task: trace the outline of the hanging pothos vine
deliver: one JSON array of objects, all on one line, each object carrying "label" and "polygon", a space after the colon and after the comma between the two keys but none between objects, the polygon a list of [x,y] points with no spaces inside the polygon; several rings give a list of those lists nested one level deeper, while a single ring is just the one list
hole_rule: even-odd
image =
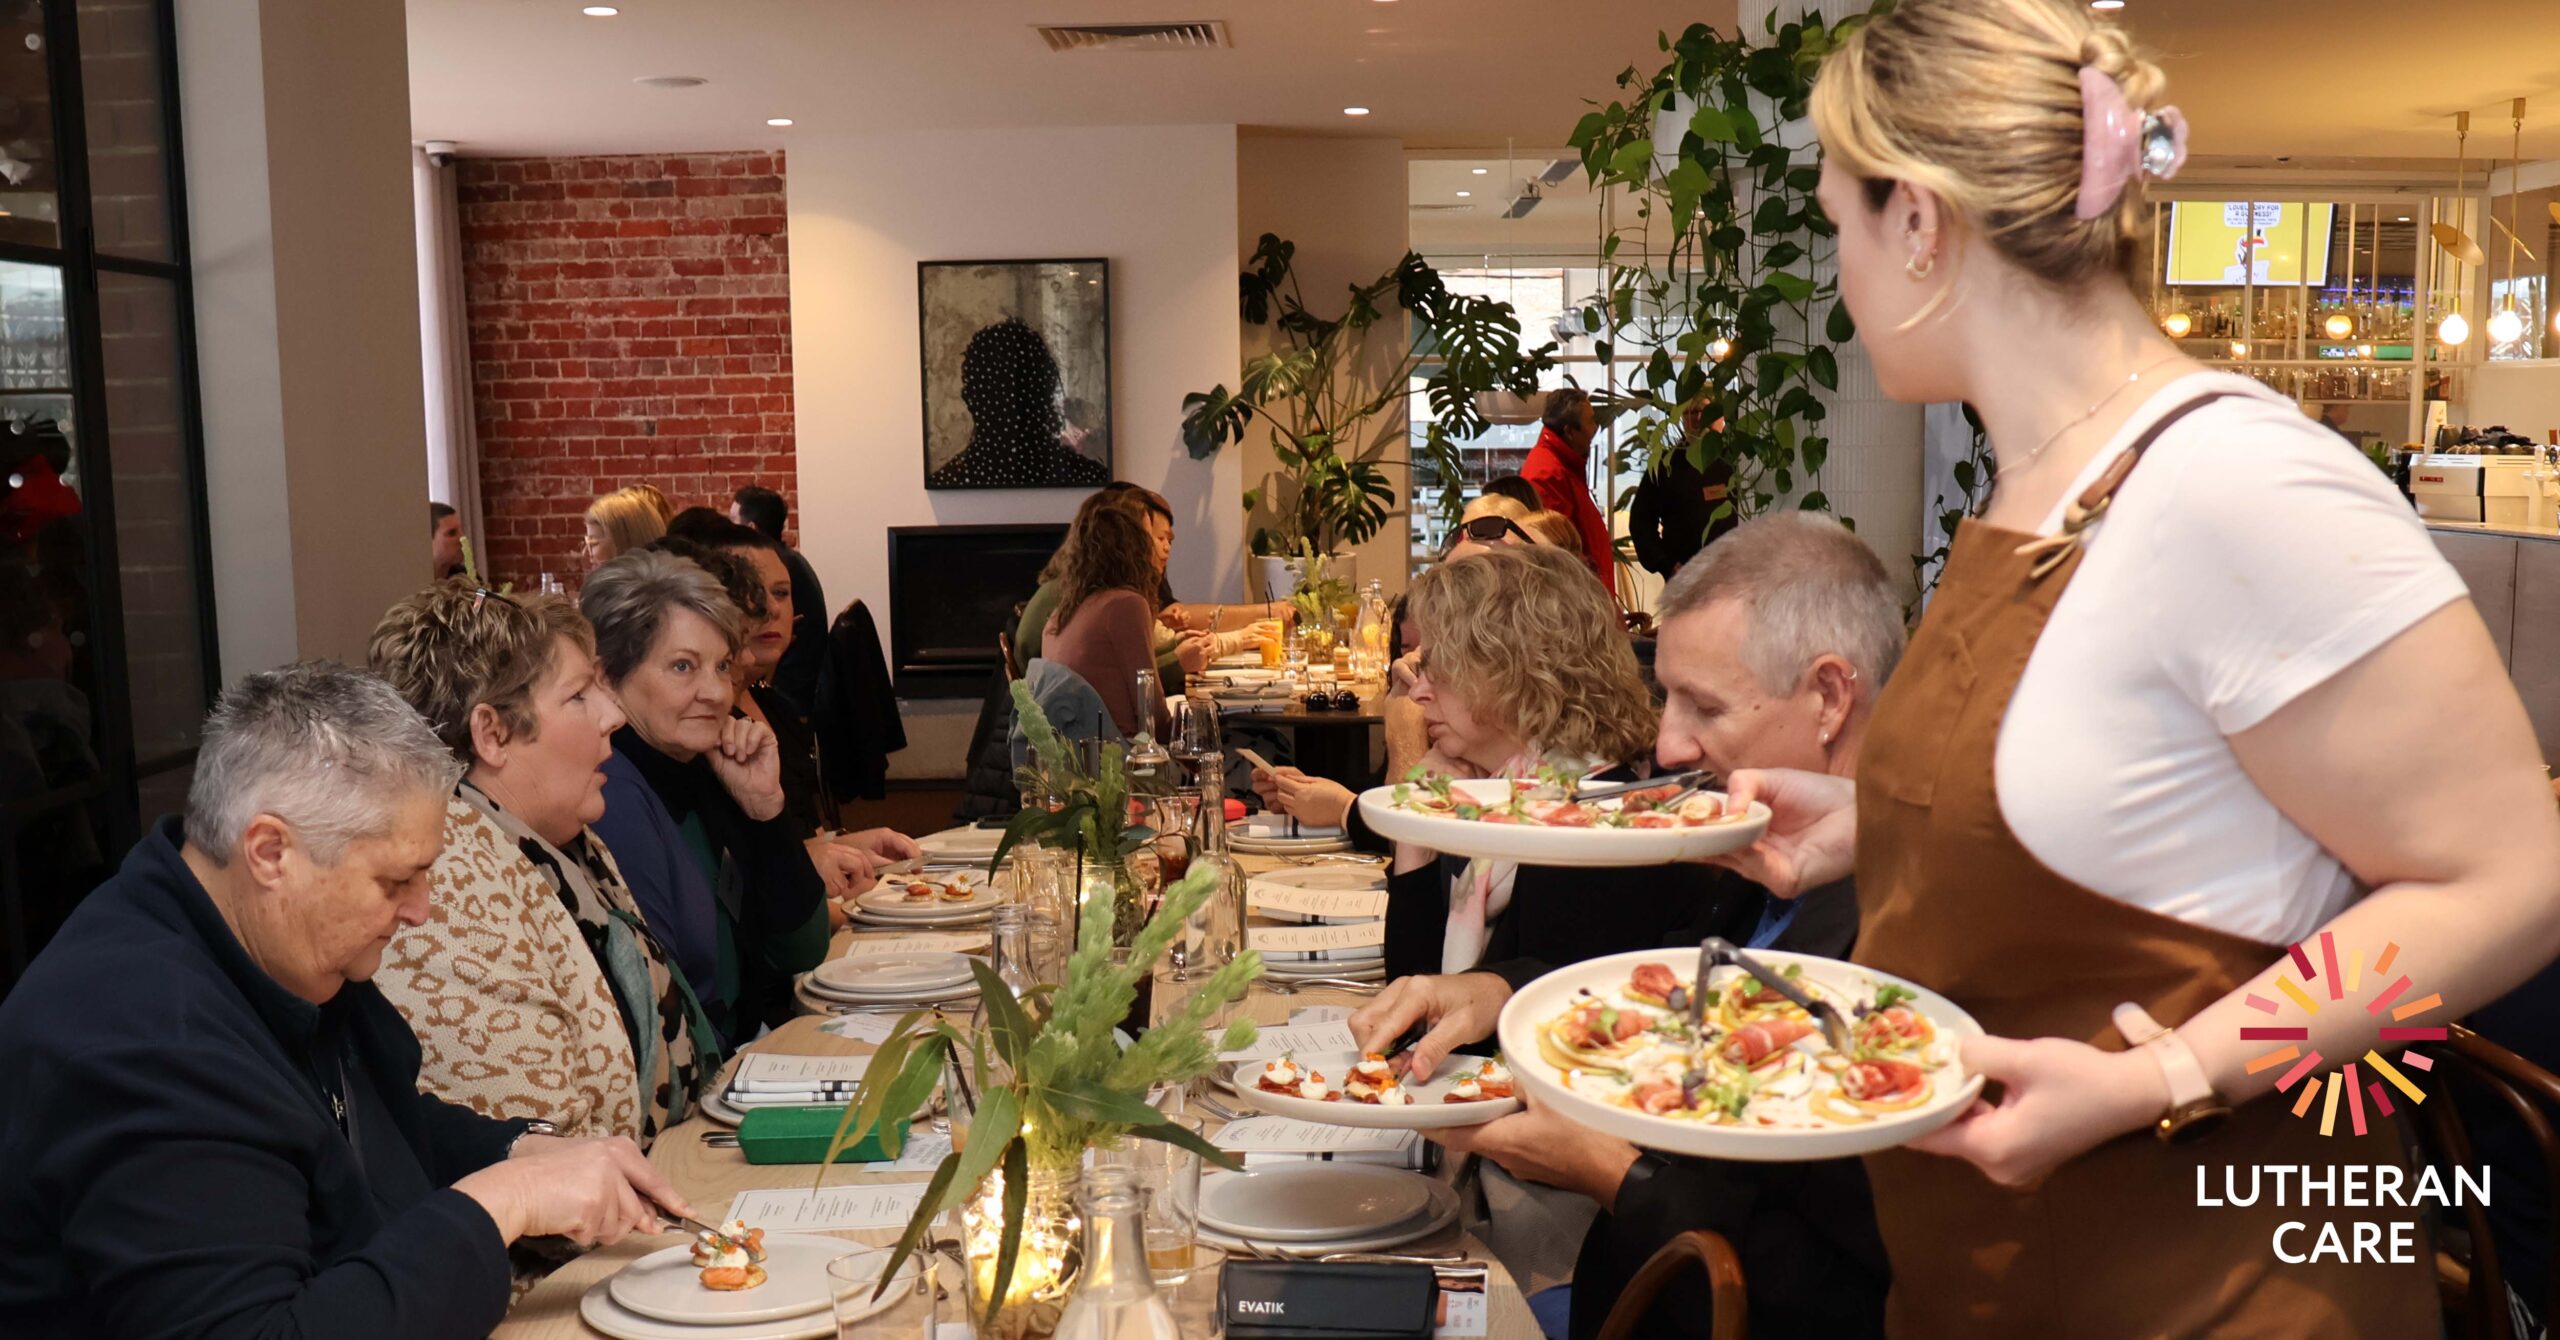
[{"label": "hanging pothos vine", "polygon": [[1997,472],[1996,459],[1988,443],[1986,431],[1971,405],[1960,406],[1971,435],[1965,457],[1952,464],[1951,475],[1959,496],[1951,507],[1943,490],[1933,494],[1931,506],[1941,538],[1930,551],[1912,557],[1917,595],[1907,614],[1915,624],[1921,607],[1942,576],[1956,531],[1963,520],[1978,516],[1988,503]]},{"label": "hanging pothos vine", "polygon": [[[1830,509],[1818,481],[1830,444],[1819,428],[1827,412],[1816,393],[1838,389],[1838,348],[1855,334],[1833,280],[1814,277],[1836,234],[1813,197],[1819,174],[1806,145],[1785,143],[1778,133],[1804,118],[1815,72],[1859,17],[1834,26],[1815,18],[1768,27],[1766,43],[1753,44],[1700,23],[1660,40],[1670,62],[1648,76],[1631,67],[1617,80],[1622,97],[1584,116],[1570,138],[1595,186],[1633,205],[1614,213],[1600,240],[1606,287],[1582,318],[1604,363],[1620,341],[1652,349],[1607,408],[1623,420],[1619,467],[1656,468],[1676,452],[1704,470],[1720,463],[1732,472],[1728,496],[1714,516],[1753,515],[1791,494],[1804,509]],[[1693,408],[1700,430],[1690,435],[1678,425]],[[1675,137],[1667,119],[1686,116]]]}]

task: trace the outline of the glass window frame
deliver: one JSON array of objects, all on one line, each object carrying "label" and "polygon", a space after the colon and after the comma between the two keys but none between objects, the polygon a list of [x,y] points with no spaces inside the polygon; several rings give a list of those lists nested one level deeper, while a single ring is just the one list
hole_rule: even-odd
[{"label": "glass window frame", "polygon": [[[100,274],[110,272],[167,280],[174,286],[179,417],[194,575],[203,702],[209,706],[220,683],[187,205],[174,0],[150,0],[158,61],[161,144],[170,245],[167,259],[101,254],[96,245],[86,104],[82,79],[79,0],[47,0],[43,10],[59,201],[58,246],[0,242],[0,259],[50,267],[61,272],[72,359],[73,455],[80,473],[90,564],[90,628],[98,673],[93,711],[102,776],[0,807],[0,980],[14,982],[39,947],[31,941],[29,894],[16,858],[20,839],[51,824],[91,821],[84,811],[101,812],[110,867],[141,837],[141,783],[193,767],[193,748],[137,759],[127,650],[100,305]],[[86,890],[57,890],[67,902]]]}]

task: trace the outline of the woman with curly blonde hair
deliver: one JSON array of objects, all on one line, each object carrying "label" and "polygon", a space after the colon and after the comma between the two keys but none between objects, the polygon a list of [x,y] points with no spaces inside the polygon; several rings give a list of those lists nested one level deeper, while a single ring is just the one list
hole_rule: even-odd
[{"label": "woman with curly blonde hair", "polygon": [[[1430,773],[1466,778],[1517,775],[1546,766],[1629,778],[1649,768],[1658,714],[1610,599],[1574,552],[1537,546],[1505,546],[1434,567],[1415,581],[1405,604],[1421,648],[1407,658],[1430,747],[1417,766]],[[1520,957],[1526,945],[1558,964],[1661,943],[1664,933],[1692,916],[1707,878],[1700,867],[1567,870],[1452,857],[1410,844],[1395,844],[1386,932],[1388,975],[1469,971],[1480,964]],[[1365,827],[1344,788],[1284,767],[1255,781],[1274,807],[1312,821],[1347,823],[1355,844],[1379,851],[1389,847]]]}]

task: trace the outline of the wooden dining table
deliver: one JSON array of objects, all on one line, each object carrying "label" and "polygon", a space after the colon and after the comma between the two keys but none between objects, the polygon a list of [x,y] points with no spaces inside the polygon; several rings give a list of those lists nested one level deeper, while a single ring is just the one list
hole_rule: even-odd
[{"label": "wooden dining table", "polygon": [[[809,1165],[750,1165],[737,1148],[713,1148],[704,1137],[728,1129],[698,1113],[659,1135],[648,1157],[689,1200],[698,1220],[717,1221],[737,1195],[745,1191],[924,1181],[927,1173],[874,1173],[862,1165],[837,1165],[818,1177]],[[580,1299],[586,1292],[634,1260],[682,1241],[674,1236],[634,1238],[587,1253],[532,1286],[493,1333],[493,1340],[566,1340],[603,1336],[580,1319]],[[1393,1250],[1423,1253],[1458,1251],[1487,1268],[1487,1340],[1537,1340],[1541,1333],[1517,1285],[1462,1216],[1458,1226]],[[826,1017],[812,1013],[792,1020],[741,1050],[796,1055],[860,1055],[877,1050],[873,1044],[820,1031]],[[1285,993],[1258,981],[1233,1014],[1266,1025],[1284,1024],[1298,1009],[1326,1005],[1358,1006],[1366,994],[1313,986]],[[1201,1271],[1171,1299],[1185,1338],[1219,1335],[1215,1271]],[[1175,982],[1161,969],[1152,993],[1159,1018],[1197,985]],[[963,1322],[957,1273],[944,1267],[950,1299],[938,1313],[937,1328]],[[900,1234],[895,1228],[838,1232],[850,1245],[892,1246]],[[843,955],[856,935],[870,938],[898,932],[849,927],[837,933],[832,953]],[[1285,867],[1285,859],[1236,857],[1248,876]],[[1459,1160],[1449,1160],[1437,1175],[1453,1182],[1464,1172]],[[1194,1109],[1212,1134],[1224,1123],[1210,1112]],[[965,1001],[952,1009],[964,1025],[970,1008]],[[726,1085],[726,1070],[713,1089]]]}]

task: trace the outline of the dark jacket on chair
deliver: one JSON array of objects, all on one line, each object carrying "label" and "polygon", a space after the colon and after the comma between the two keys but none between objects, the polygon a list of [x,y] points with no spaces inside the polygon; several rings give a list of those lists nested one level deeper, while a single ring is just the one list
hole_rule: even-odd
[{"label": "dark jacket on chair", "polygon": [[[512,1288],[507,1250],[490,1215],[451,1183],[502,1159],[524,1122],[494,1120],[418,1092],[419,1046],[405,1021],[370,983],[350,983],[320,1006],[289,993],[250,958],[180,854],[180,821],[168,818],[141,839],[118,874],[88,896],[0,1008],[0,1087],[12,1106],[0,1130],[0,1334],[20,1340],[107,1340],[114,1337],[364,1337],[368,1340],[459,1340],[486,1335],[506,1314]],[[330,1099],[334,1091],[348,1106],[343,1127]]]},{"label": "dark jacket on chair", "polygon": [[884,796],[888,755],[906,748],[907,742],[893,685],[874,621],[864,604],[857,600],[837,617],[828,636],[832,643],[820,678],[813,718],[826,788],[838,799],[878,799]]}]

